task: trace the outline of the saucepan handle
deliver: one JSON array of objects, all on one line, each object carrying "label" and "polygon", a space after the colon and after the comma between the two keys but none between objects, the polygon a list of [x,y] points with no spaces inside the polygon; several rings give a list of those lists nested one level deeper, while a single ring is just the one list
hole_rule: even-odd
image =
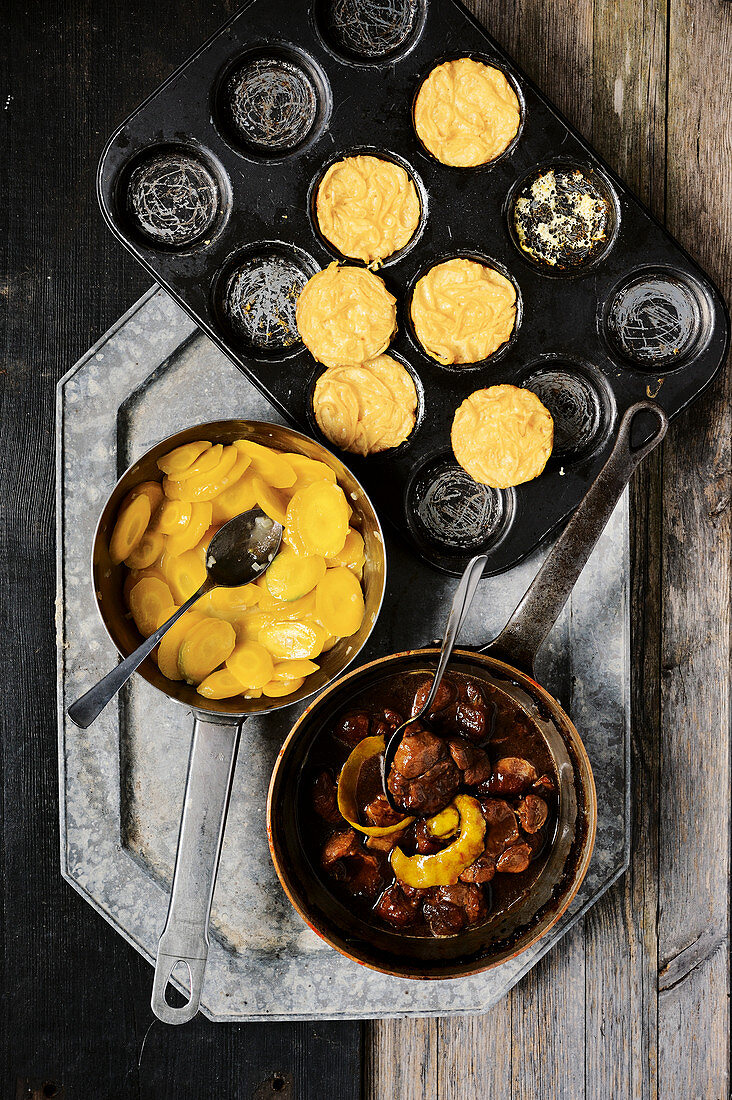
[{"label": "saucepan handle", "polygon": [[[653,401],[641,401],[630,407],[622,418],[615,444],[608,459],[554,546],[504,629],[482,652],[498,658],[532,676],[535,656],[563,608],[578,578],[634,471],[643,459],[664,437],[669,424],[665,412]],[[658,423],[649,438],[635,448],[631,442],[632,425],[636,416],[642,412],[651,413]]]},{"label": "saucepan handle", "polygon": [[[243,720],[227,723],[199,716],[195,719],[171,894],[165,926],[158,945],[151,1003],[155,1015],[167,1024],[182,1024],[193,1018],[198,1012],[209,945],[209,919]],[[190,998],[182,1007],[172,1007],[166,999],[166,988],[177,963],[183,963],[190,980]]]}]

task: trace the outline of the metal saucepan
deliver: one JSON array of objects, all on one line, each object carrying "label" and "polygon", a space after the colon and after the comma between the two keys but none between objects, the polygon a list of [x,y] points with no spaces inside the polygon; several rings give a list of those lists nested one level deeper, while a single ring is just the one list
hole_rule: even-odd
[{"label": "metal saucepan", "polygon": [[[329,686],[302,715],[283,746],[272,776],[268,801],[268,825],[271,852],[277,873],[290,901],[311,928],[342,954],[374,969],[406,978],[437,979],[468,975],[496,966],[532,946],[561,917],[574,897],[586,873],[594,845],[597,816],[596,792],[589,759],[579,734],[558,701],[534,679],[534,658],[561,610],[636,466],[662,440],[668,424],[664,412],[652,402],[639,402],[625,413],[610,457],[557,542],[505,628],[494,641],[479,650],[455,649],[449,667],[483,682],[493,700],[526,714],[541,732],[553,759],[559,781],[558,822],[551,848],[530,889],[517,902],[482,925],[451,937],[419,937],[375,927],[339,900],[321,880],[301,835],[300,804],[305,795],[301,781],[313,744],[358,697],[377,689],[381,680],[434,672],[439,652],[432,648],[393,654],[356,669]],[[652,434],[636,447],[631,442],[632,421],[641,412],[656,418]]]},{"label": "metal saucepan", "polygon": [[[289,428],[269,423],[234,419],[197,425],[159,442],[125,472],[109,497],[99,521],[93,545],[93,583],[100,614],[109,636],[123,658],[128,656],[142,641],[122,599],[124,567],[111,564],[108,544],[121,501],[130,489],[144,480],[160,480],[156,460],[174,448],[198,438],[228,444],[239,438],[248,438],[278,450],[297,452],[325,463],[333,469],[354,513],[351,521],[364,536],[366,560],[363,577],[366,610],[363,622],[356,635],[341,641],[319,659],[320,670],[309,677],[299,691],[283,699],[204,700],[191,685],[164,678],[153,659],[147,659],[137,670],[150,684],[194,713],[193,734],[172,889],[166,924],[159,943],[152,997],[153,1011],[167,1023],[184,1023],[198,1011],[209,942],[209,918],[242,723],[249,715],[269,712],[299,701],[320,690],[352,662],[370,635],[381,607],[387,574],[382,530],[370,500],[350,471],[321,445]],[[171,1007],[165,996],[170,975],[180,961],[189,969],[190,998],[183,1007]]]}]

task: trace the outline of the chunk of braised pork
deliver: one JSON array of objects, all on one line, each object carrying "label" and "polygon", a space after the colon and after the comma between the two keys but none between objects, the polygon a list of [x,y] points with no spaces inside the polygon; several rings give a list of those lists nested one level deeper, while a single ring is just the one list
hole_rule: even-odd
[{"label": "chunk of braised pork", "polygon": [[393,768],[408,780],[423,774],[448,755],[446,746],[444,741],[419,723],[415,722],[408,726],[394,757]]},{"label": "chunk of braised pork", "polygon": [[488,754],[483,749],[477,748],[463,738],[453,738],[448,743],[449,752],[458,767],[463,773],[463,782],[469,786],[477,785],[489,778],[492,773],[492,768]]},{"label": "chunk of braised pork", "polygon": [[480,785],[480,793],[488,795],[496,794],[501,795],[512,795],[521,794],[529,788],[537,779],[537,774],[535,769],[529,761],[519,757],[504,757],[497,761],[490,778],[484,783]]},{"label": "chunk of braised pork", "polygon": [[504,799],[486,799],[481,801],[481,807],[486,823],[485,845],[483,855],[496,860],[509,846],[518,841],[520,836],[516,816],[512,808]]},{"label": "chunk of braised pork", "polygon": [[467,702],[459,701],[446,709],[441,717],[440,728],[447,734],[463,736],[475,743],[483,741],[487,736],[489,728],[488,712],[484,706],[475,706]]},{"label": "chunk of braised pork", "polygon": [[383,884],[383,882],[377,857],[363,849],[354,830],[349,829],[334,834],[327,840],[321,855],[321,863],[351,894],[373,897]]},{"label": "chunk of braised pork", "polygon": [[437,887],[423,904],[423,914],[433,934],[440,936],[455,934],[461,931],[467,926],[477,923],[487,917],[487,905],[482,891],[475,884],[458,882],[454,885]]},{"label": "chunk of braised pork", "polygon": [[413,723],[407,730],[396,753],[388,781],[389,789],[397,805],[406,812],[427,816],[435,814],[447,806],[457,792],[462,775],[453,760],[444,741],[418,723]]},{"label": "chunk of braised pork", "polygon": [[403,721],[402,715],[390,708],[386,707],[379,713],[372,717],[370,736],[382,736],[387,740],[397,727],[401,725]]},{"label": "chunk of braised pork", "polygon": [[546,801],[537,795],[529,793],[520,800],[516,807],[516,813],[522,828],[526,833],[532,834],[537,832],[545,825],[548,815],[548,807]]},{"label": "chunk of braised pork", "polygon": [[384,883],[378,859],[373,855],[361,849],[355,856],[349,857],[346,861],[346,869],[345,884],[352,894],[373,898],[382,887]]},{"label": "chunk of braised pork", "polygon": [[359,847],[355,830],[347,829],[330,836],[326,842],[321,854],[321,862],[325,868],[340,860],[358,853]]},{"label": "chunk of braised pork", "polygon": [[505,850],[496,862],[496,871],[502,873],[520,873],[526,870],[531,859],[532,851],[530,845],[524,842],[520,842],[511,846]]},{"label": "chunk of braised pork", "polygon": [[312,801],[315,812],[327,822],[331,824],[337,824],[343,820],[337,806],[337,785],[329,771],[323,770],[316,778],[313,784],[312,795]]},{"label": "chunk of braised pork", "polygon": [[404,815],[400,812],[396,811],[391,807],[385,794],[382,792],[364,807],[364,812],[370,824],[377,827],[388,827],[396,824],[401,820]]},{"label": "chunk of braised pork", "polygon": [[484,855],[480,857],[460,874],[460,881],[467,883],[484,884],[490,882],[496,874],[496,860],[489,856]]},{"label": "chunk of braised pork", "polygon": [[[446,676],[441,682],[427,716],[429,720],[436,719],[441,712],[450,704],[455,702],[458,697],[456,685]],[[421,710],[432,687],[432,678],[428,678],[418,687],[414,697],[410,713],[413,717]]]},{"label": "chunk of braised pork", "polygon": [[540,795],[546,796],[555,792],[556,788],[556,784],[553,778],[549,775],[541,775],[532,785],[532,791]]},{"label": "chunk of braised pork", "polygon": [[404,928],[414,923],[419,905],[419,899],[408,897],[396,882],[385,890],[374,906],[374,913],[384,921],[398,928]]},{"label": "chunk of braised pork", "polygon": [[365,844],[368,849],[372,851],[377,851],[382,853],[388,855],[399,842],[401,836],[400,831],[382,836],[371,836],[367,837]]},{"label": "chunk of braised pork", "polygon": [[414,824],[414,833],[416,850],[418,854],[434,854],[445,846],[445,842],[433,836],[429,831],[425,820],[420,820]]},{"label": "chunk of braised pork", "polygon": [[333,731],[333,736],[339,740],[353,748],[362,740],[370,734],[371,718],[367,712],[352,712],[340,718]]}]

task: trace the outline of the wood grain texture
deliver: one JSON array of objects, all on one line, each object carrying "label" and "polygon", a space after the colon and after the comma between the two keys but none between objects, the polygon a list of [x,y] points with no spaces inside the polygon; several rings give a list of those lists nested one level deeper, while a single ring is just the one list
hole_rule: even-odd
[{"label": "wood grain texture", "polygon": [[[682,417],[666,448],[664,470],[663,589],[661,713],[662,723],[659,888],[659,1047],[667,1056],[659,1060],[659,1095],[729,1096],[730,990],[729,925],[730,808],[729,699],[730,489],[731,454],[730,371],[719,376],[711,390]],[[732,68],[732,9],[713,0],[672,0],[670,12],[667,180],[667,221],[670,228],[715,278],[729,301],[732,290],[732,163]]]},{"label": "wood grain texture", "polygon": [[[482,1079],[491,1082],[487,1094],[501,1098],[555,1095],[595,1098],[724,1097],[729,1091],[729,962],[728,951],[729,785],[729,374],[673,428],[664,449],[647,460],[632,484],[632,846],[630,871],[504,1002],[482,1018],[439,1022],[437,1068],[426,1097],[476,1096]],[[718,280],[729,302],[732,257],[729,101],[730,7],[726,4],[647,0],[633,4],[603,0],[549,5],[522,0],[503,0],[493,5],[470,4],[491,31],[655,213]],[[368,1096],[392,1096],[411,1067],[407,1034],[404,1057]],[[391,1024],[373,1027],[371,1061],[379,1061],[378,1046]],[[704,777],[696,798],[701,754]]]},{"label": "wood grain texture", "polygon": [[[284,1097],[345,1100],[359,1096],[362,1029],[359,1024],[211,1025],[202,1020],[180,1031],[154,1023],[149,1009],[150,969],[58,876],[53,618],[53,388],[57,379],[148,285],[148,278],[109,235],[97,210],[93,183],[98,154],[111,128],[239,5],[233,0],[127,1],[123,6],[49,2],[12,6],[0,50],[0,262],[1,266],[0,471],[4,487],[0,540],[8,577],[0,588],[1,664],[12,686],[0,715],[0,848],[2,983],[0,1096],[77,1096],[83,1100]],[[729,1093],[729,808],[730,372],[675,425],[634,481],[632,501],[633,823],[631,871],[509,996],[483,1017],[365,1024],[363,1096],[382,1100],[464,1100],[482,1094],[503,1100],[541,1097],[723,1100]],[[716,279],[729,302],[732,291],[732,5],[718,0],[469,0],[470,8]]]},{"label": "wood grain texture", "polygon": [[122,5],[70,0],[64,3],[13,4],[0,47],[0,125],[2,132],[0,224],[2,327],[0,471],[3,486],[0,543],[7,574],[0,588],[2,666],[13,687],[0,711],[2,956],[0,1027],[0,1097],[54,1096],[90,1100],[143,1100],[288,1097],[355,1099],[360,1094],[361,1025],[312,1023],[236,1026],[212,1025],[203,1019],[178,1030],[154,1022],[149,1005],[152,969],[60,878],[55,716],[54,545],[54,386],[59,377],[148,286],[150,279],[113,239],[100,218],[94,190],[96,164],[106,137],[121,119],[231,13],[232,5],[213,0],[127,1]]}]

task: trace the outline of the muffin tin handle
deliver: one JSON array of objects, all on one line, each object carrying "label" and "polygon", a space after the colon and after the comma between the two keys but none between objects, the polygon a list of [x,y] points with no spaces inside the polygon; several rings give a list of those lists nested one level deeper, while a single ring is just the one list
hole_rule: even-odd
[{"label": "muffin tin handle", "polygon": [[[199,714],[195,719],[170,902],[164,930],[159,940],[151,1000],[152,1012],[165,1023],[182,1024],[193,1018],[198,1012],[209,946],[209,919],[243,719],[227,722]],[[165,996],[168,983],[179,962],[187,968],[190,981],[190,994],[187,1003],[179,1007],[170,1006]]]},{"label": "muffin tin handle", "polygon": [[[628,408],[620,424],[616,441],[609,458],[568,523],[524,596],[501,633],[481,651],[513,666],[533,677],[535,656],[562,610],[580,574],[634,471],[646,455],[652,451],[663,438],[668,426],[667,416],[660,406],[650,401],[641,401]],[[631,439],[633,423],[637,415],[645,412],[654,416],[657,423],[650,436],[637,446],[633,446]]]}]

